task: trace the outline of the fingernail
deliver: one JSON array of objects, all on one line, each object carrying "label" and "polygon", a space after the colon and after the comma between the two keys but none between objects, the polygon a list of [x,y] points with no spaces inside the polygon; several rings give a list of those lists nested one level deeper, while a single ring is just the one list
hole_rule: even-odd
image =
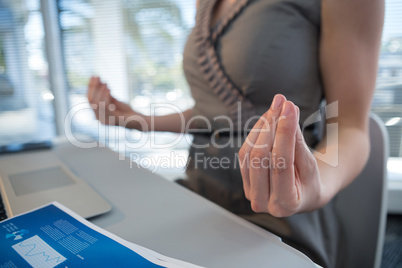
[{"label": "fingernail", "polygon": [[291,102],[286,102],[283,107],[282,110],[281,115],[286,116],[290,115],[291,111],[294,110],[293,106]]},{"label": "fingernail", "polygon": [[282,98],[278,95],[277,94],[274,98],[272,105],[272,109],[276,109],[280,107],[281,106],[283,102],[283,98]]}]

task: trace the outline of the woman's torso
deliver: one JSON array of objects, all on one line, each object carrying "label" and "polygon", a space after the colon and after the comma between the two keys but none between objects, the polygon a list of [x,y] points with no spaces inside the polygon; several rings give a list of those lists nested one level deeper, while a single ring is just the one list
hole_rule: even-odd
[{"label": "woman's torso", "polygon": [[[318,110],[320,103],[323,98],[323,91],[320,74],[319,61],[320,13],[320,0],[254,0],[237,2],[249,2],[230,22],[225,21],[225,17],[232,15],[223,16],[222,21],[217,25],[224,24],[224,29],[210,46],[218,58],[218,69],[222,71],[229,82],[240,95],[252,103],[256,115],[262,115],[269,107],[275,94],[280,93],[299,106],[301,113],[301,123]],[[229,107],[223,103],[211,89],[211,85],[206,80],[206,73],[210,72],[215,73],[216,69],[204,71],[199,64],[200,49],[209,45],[197,43],[199,24],[208,24],[205,17],[197,13],[197,24],[190,35],[184,51],[184,58],[183,63],[185,74],[195,100],[194,115],[206,116],[217,129],[228,126],[225,120],[212,120],[217,116],[230,114]],[[208,9],[208,3],[217,2],[213,0],[199,0],[199,10]],[[216,31],[220,27],[215,27],[212,32]],[[209,35],[205,31],[202,35]],[[212,9],[205,12],[213,12]]]},{"label": "woman's torso", "polygon": [[[244,128],[248,118],[262,115],[269,107],[275,94],[281,93],[300,107],[301,126],[305,120],[316,121],[316,117],[309,117],[317,111],[324,96],[319,64],[320,14],[321,0],[237,0],[238,4],[211,29],[211,22],[216,0],[200,0],[196,25],[189,37],[184,53],[183,66],[195,103],[193,111],[195,116],[201,116],[208,120],[213,130],[218,130],[224,128],[226,132],[231,125],[227,117]],[[339,231],[331,205],[312,213],[300,214],[284,219],[276,219],[267,214],[256,214],[251,211],[249,203],[244,196],[237,154],[245,138],[241,136],[224,137],[212,142],[210,137],[203,135],[195,135],[193,145],[190,151],[189,162],[187,170],[188,178],[184,184],[189,188],[231,211],[283,237],[285,241],[302,250],[320,264],[330,267],[335,261],[338,245]],[[319,123],[305,128],[304,133],[307,143],[313,147],[320,139]],[[235,115],[236,109],[240,108],[244,111]],[[196,127],[204,128],[203,120]],[[319,234],[316,238],[309,237]]]}]

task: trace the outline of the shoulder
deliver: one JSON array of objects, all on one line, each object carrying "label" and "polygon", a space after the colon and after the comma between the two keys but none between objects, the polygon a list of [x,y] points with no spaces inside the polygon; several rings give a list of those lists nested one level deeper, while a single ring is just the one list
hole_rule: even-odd
[{"label": "shoulder", "polygon": [[339,101],[339,120],[348,121],[350,125],[363,128],[365,130],[372,97],[374,93],[378,63],[378,59],[384,16],[384,0],[322,0],[322,17],[320,47],[320,56],[321,72],[323,79],[326,98],[328,103]]},{"label": "shoulder", "polygon": [[363,0],[322,0],[322,6],[321,10],[322,16],[322,31],[325,33],[329,33],[342,32],[344,35],[348,33],[354,35],[358,34],[363,40],[372,39],[378,40],[378,33],[381,33],[383,24],[384,8],[384,0],[375,0],[371,1]]}]

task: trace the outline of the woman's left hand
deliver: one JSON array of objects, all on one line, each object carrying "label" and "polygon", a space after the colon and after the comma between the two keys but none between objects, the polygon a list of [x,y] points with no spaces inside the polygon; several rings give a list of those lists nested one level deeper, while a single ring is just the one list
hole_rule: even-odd
[{"label": "woman's left hand", "polygon": [[282,95],[276,95],[270,109],[261,117],[251,131],[239,152],[239,159],[246,198],[251,201],[252,209],[256,212],[266,212],[277,217],[287,217],[299,212],[310,211],[323,206],[322,196],[323,188],[316,159],[307,146],[305,142],[298,123],[299,119],[299,109]]}]

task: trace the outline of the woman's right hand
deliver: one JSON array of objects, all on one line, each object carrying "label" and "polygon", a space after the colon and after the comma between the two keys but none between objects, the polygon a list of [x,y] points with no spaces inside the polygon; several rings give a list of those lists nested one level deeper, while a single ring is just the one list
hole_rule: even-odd
[{"label": "woman's right hand", "polygon": [[102,83],[99,77],[93,76],[89,82],[88,88],[87,97],[92,109],[93,109],[97,119],[103,124],[120,126],[140,130],[144,129],[141,127],[145,121],[143,115],[135,111],[127,104],[120,101],[116,99],[112,96],[108,87],[106,83]]}]

